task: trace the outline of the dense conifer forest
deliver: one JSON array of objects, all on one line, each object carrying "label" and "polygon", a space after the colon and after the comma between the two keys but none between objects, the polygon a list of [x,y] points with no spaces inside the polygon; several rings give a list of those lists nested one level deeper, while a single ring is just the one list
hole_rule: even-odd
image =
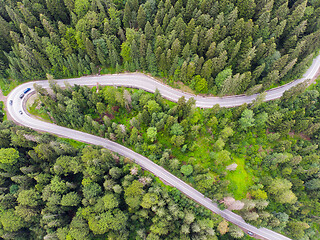
[{"label": "dense conifer forest", "polygon": [[[319,49],[320,29],[320,1],[314,0],[95,0],[0,0],[0,78],[6,82],[22,82],[28,80],[77,77],[85,75],[132,71],[142,71],[161,78],[169,84],[175,86],[187,85],[196,93],[207,93],[216,95],[249,94],[260,92],[293,79],[302,75]],[[231,109],[221,108],[217,105],[210,109],[195,109],[194,101],[181,98],[176,104],[163,99],[159,92],[152,94],[136,89],[101,87],[92,88],[68,85],[63,89],[51,81],[51,91],[35,86],[38,98],[28,106],[31,112],[57,124],[87,132],[116,141],[142,154],[168,170],[210,198],[216,200],[222,208],[227,208],[239,214],[250,224],[271,229],[297,240],[316,240],[320,238],[320,153],[318,148],[320,136],[320,84],[308,87],[302,84],[285,93],[281,99],[264,103],[264,94],[251,104]],[[114,239],[156,240],[161,239],[225,239],[244,238],[244,232],[191,201],[130,161],[106,150],[36,132],[4,120],[0,125],[0,237],[4,239],[57,239],[61,240]]]},{"label": "dense conifer forest", "polygon": [[313,0],[218,0],[126,0],[0,0],[0,75],[4,78],[17,80],[44,79],[48,73],[56,78],[73,77],[102,72],[127,71],[145,71],[165,78],[171,83],[183,82],[197,92],[210,93],[222,95],[258,92],[276,85],[282,81],[288,81],[302,74],[312,59],[317,48],[320,36],[319,1]]}]

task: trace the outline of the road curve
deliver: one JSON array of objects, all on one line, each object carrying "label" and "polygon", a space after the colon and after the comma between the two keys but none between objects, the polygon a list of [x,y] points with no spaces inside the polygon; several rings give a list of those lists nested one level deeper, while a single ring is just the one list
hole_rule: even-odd
[{"label": "road curve", "polygon": [[[216,204],[199,192],[187,184],[147,158],[119,144],[106,139],[82,132],[41,121],[30,116],[25,109],[25,104],[26,100],[34,91],[33,84],[36,83],[45,88],[50,88],[47,80],[24,83],[12,90],[8,96],[7,101],[7,106],[8,112],[15,121],[20,124],[34,129],[54,134],[79,141],[101,146],[133,160],[138,164],[163,180],[176,188],[189,197],[213,212],[220,215],[230,222],[237,225],[246,231],[252,232],[256,238],[274,240],[289,240],[290,238],[264,228],[257,228],[247,223],[239,216],[227,210],[220,210]],[[222,107],[232,107],[241,105],[244,103],[250,103],[256,98],[257,94],[250,96],[241,95],[226,97],[206,97],[198,96],[182,92],[165,85],[143,74],[117,74],[113,75],[93,76],[72,79],[60,80],[55,81],[63,87],[65,81],[72,85],[95,85],[98,83],[101,85],[123,86],[142,89],[153,93],[157,88],[163,97],[176,102],[183,95],[187,99],[194,97],[196,101],[196,106],[203,108],[209,108],[218,103]],[[320,54],[302,78],[280,87],[267,91],[266,100],[272,100],[281,97],[284,91],[308,79],[312,79],[316,74],[320,65]],[[25,97],[21,99],[19,97],[27,87],[31,87],[31,91],[27,93]],[[10,100],[14,101],[10,106]]]}]

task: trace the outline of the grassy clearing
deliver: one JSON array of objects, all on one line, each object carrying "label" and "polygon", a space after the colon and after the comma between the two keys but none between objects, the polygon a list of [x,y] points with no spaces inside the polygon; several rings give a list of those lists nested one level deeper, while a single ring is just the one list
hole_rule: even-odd
[{"label": "grassy clearing", "polygon": [[113,120],[118,123],[121,123],[129,127],[131,126],[130,121],[136,114],[134,111],[129,112],[129,114],[126,110],[122,109],[118,109],[120,110],[114,114],[114,118]]},{"label": "grassy clearing", "polygon": [[238,165],[235,171],[227,171],[227,174],[225,178],[229,180],[230,181],[229,190],[233,193],[235,198],[238,200],[245,198],[249,187],[252,185],[252,174],[249,172],[245,170],[245,158],[235,157],[233,157],[233,162],[234,162]]},{"label": "grassy clearing", "polygon": [[58,140],[61,142],[67,143],[74,147],[75,148],[82,148],[86,146],[87,144],[88,146],[88,144],[81,142],[71,139],[67,138],[58,137]]},{"label": "grassy clearing", "polygon": [[29,98],[27,104],[27,109],[29,113],[47,122],[53,123],[50,117],[46,111],[41,107],[42,108],[38,108],[39,103],[39,99],[37,98],[32,102],[31,98]]},{"label": "grassy clearing", "polygon": [[190,93],[192,94],[196,94],[194,90],[193,90],[188,86],[181,82],[178,82],[172,85],[174,86],[172,87],[177,88],[183,91],[184,92]]},{"label": "grassy clearing", "polygon": [[116,73],[116,69],[115,68],[109,67],[110,68],[105,68],[101,69],[100,74],[115,74]]},{"label": "grassy clearing", "polygon": [[190,163],[191,164],[199,164],[203,166],[204,168],[208,168],[212,167],[214,163],[213,162],[210,158],[209,155],[210,151],[208,147],[210,145],[209,141],[207,137],[201,137],[196,143],[195,147],[195,151],[191,152],[188,152]]}]

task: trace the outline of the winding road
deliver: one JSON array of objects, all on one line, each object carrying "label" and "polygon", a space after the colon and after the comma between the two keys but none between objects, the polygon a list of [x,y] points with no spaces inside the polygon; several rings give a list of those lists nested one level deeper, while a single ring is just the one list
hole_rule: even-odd
[{"label": "winding road", "polygon": [[[7,109],[13,120],[20,124],[30,128],[87,143],[101,146],[133,160],[138,164],[171,185],[175,187],[190,198],[202,205],[213,212],[220,215],[228,221],[239,226],[247,233],[251,232],[255,238],[259,239],[278,240],[289,240],[289,238],[265,228],[257,228],[245,222],[240,216],[235,214],[228,210],[220,210],[216,204],[196,190],[147,158],[121,145],[106,139],[46,122],[34,118],[26,111],[25,106],[26,100],[34,91],[33,84],[36,83],[45,88],[50,88],[47,80],[24,83],[20,85],[10,92],[7,99]],[[185,96],[187,100],[192,97],[196,99],[196,107],[209,108],[218,103],[221,107],[233,107],[252,102],[257,96],[257,94],[251,96],[241,95],[226,97],[207,97],[197,96],[179,91],[161,83],[145,75],[133,73],[135,74],[121,74],[97,76],[91,76],[72,79],[58,80],[56,82],[63,87],[65,81],[72,85],[87,85],[91,86],[97,84],[104,85],[123,86],[142,89],[153,93],[157,88],[163,97],[176,102],[181,96]],[[272,100],[281,97],[284,92],[294,86],[308,79],[313,79],[318,71],[320,64],[320,54],[313,62],[312,66],[308,70],[301,79],[296,80],[280,87],[267,91],[266,100]],[[28,88],[32,89],[21,99],[19,96]]]}]

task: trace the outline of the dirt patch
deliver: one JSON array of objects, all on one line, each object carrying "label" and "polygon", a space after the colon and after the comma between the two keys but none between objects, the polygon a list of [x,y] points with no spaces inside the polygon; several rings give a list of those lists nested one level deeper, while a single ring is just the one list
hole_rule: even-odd
[{"label": "dirt patch", "polygon": [[174,84],[175,89],[176,88],[179,88],[181,91],[189,93],[196,95],[196,93],[188,86],[183,83],[183,82],[180,81]]},{"label": "dirt patch", "polygon": [[312,80],[312,83],[314,81],[319,77],[320,73],[320,67]]},{"label": "dirt patch", "polygon": [[252,197],[250,193],[248,192],[247,191],[246,198],[248,199],[252,199]]},{"label": "dirt patch", "polygon": [[311,140],[309,136],[303,133],[302,132],[298,134],[294,132],[289,132],[289,134],[291,137],[295,137],[293,136],[297,135],[303,139],[306,140],[310,141]]},{"label": "dirt patch", "polygon": [[0,101],[3,101],[6,105],[7,97],[8,96],[4,96],[1,89],[0,90]]},{"label": "dirt patch", "polygon": [[309,140],[311,140],[310,137],[303,133],[300,133],[299,136],[305,140],[311,141]]}]

